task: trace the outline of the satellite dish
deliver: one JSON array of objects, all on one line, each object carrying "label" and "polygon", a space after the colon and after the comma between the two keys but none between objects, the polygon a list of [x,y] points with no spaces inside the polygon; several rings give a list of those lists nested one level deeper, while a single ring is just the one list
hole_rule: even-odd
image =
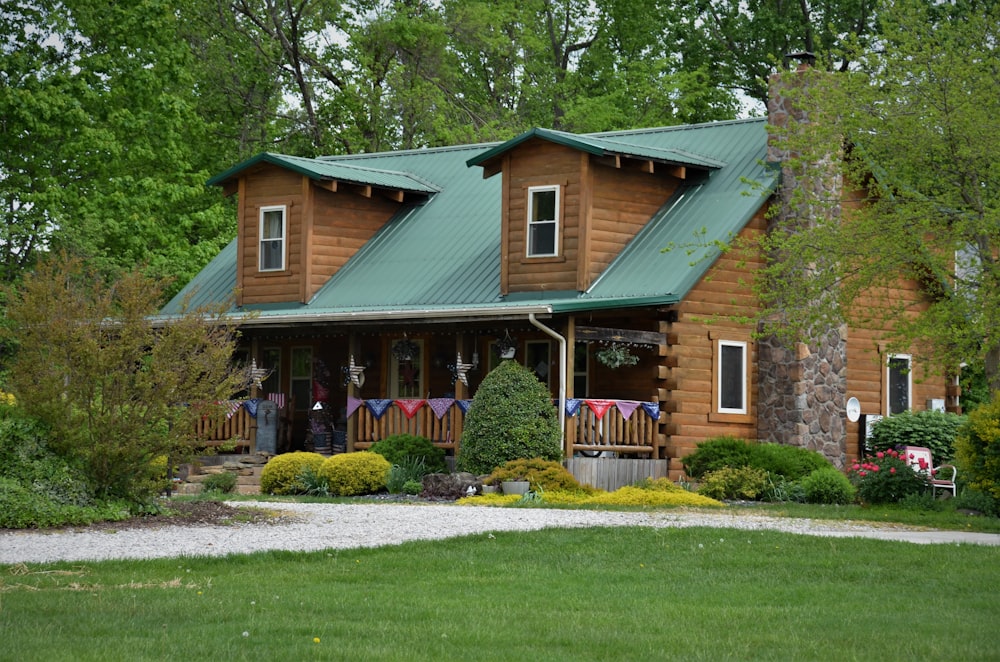
[{"label": "satellite dish", "polygon": [[861,413],[861,408],[859,400],[855,397],[850,397],[846,404],[846,412],[848,420],[852,422],[856,422],[859,420]]}]

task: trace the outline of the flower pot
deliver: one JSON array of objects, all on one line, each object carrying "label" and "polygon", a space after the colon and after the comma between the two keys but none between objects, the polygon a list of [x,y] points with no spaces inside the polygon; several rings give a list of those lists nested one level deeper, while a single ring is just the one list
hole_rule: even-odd
[{"label": "flower pot", "polygon": [[508,348],[510,349],[505,349],[500,352],[501,359],[512,359],[516,352],[516,348]]},{"label": "flower pot", "polygon": [[509,495],[513,494],[518,495],[525,495],[529,490],[531,484],[527,481],[503,481],[502,484],[503,495]]},{"label": "flower pot", "polygon": [[494,485],[483,485],[481,489],[481,494],[494,494],[498,493],[498,487]]}]

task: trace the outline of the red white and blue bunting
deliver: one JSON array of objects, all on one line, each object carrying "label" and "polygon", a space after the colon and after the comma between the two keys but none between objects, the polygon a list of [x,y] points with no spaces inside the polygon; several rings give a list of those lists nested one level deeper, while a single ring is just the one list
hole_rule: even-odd
[{"label": "red white and blue bunting", "polygon": [[[413,418],[423,405],[428,406],[439,420],[443,418],[453,405],[457,405],[463,414],[467,414],[472,403],[470,399],[458,400],[451,398],[409,399],[372,399],[364,400],[348,396],[346,414],[350,418],[363,404],[378,421],[393,404],[400,408],[408,418]],[[599,420],[614,406],[625,420],[629,420],[635,411],[640,408],[652,419],[658,419],[660,414],[659,403],[642,401],[609,399],[581,399],[571,398],[566,400],[565,412],[568,417],[576,416],[583,405],[587,406]]]}]

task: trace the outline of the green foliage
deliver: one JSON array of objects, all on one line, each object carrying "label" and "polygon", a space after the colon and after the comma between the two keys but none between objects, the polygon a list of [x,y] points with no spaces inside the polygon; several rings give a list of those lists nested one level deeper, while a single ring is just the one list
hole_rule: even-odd
[{"label": "green foliage", "polygon": [[560,462],[538,458],[512,460],[495,469],[484,482],[488,484],[497,485],[504,481],[519,480],[527,480],[530,484],[532,490],[541,489],[545,491],[558,490],[575,491],[586,490],[576,479]]},{"label": "green foliage", "polygon": [[280,495],[295,494],[303,492],[305,488],[300,481],[300,475],[308,468],[317,471],[326,458],[319,453],[296,451],[275,456],[269,460],[262,470],[260,480],[262,493]]},{"label": "green foliage", "polygon": [[983,492],[970,489],[963,489],[950,501],[954,508],[961,510],[963,509],[976,512],[986,516],[995,517],[1000,516],[1000,501],[989,494]]},{"label": "green foliage", "polygon": [[397,434],[378,441],[371,446],[370,451],[381,455],[392,464],[401,464],[408,458],[422,459],[425,469],[425,473],[441,473],[447,471],[444,450],[435,446],[429,439],[415,435],[403,434]]},{"label": "green foliage", "polygon": [[548,389],[528,369],[513,361],[504,361],[487,375],[477,390],[467,416],[463,433],[461,453],[458,457],[458,469],[476,474],[485,474],[511,460],[536,458],[559,460],[562,456],[558,416]]},{"label": "green foliage", "polygon": [[31,493],[57,504],[76,506],[89,506],[94,502],[83,473],[55,453],[49,446],[47,430],[37,421],[24,416],[17,409],[11,409],[0,416],[0,476],[12,480]]},{"label": "green foliage", "polygon": [[202,482],[202,487],[205,492],[224,494],[232,493],[235,489],[237,484],[237,477],[234,472],[224,471],[219,473],[210,475]]},{"label": "green foliage", "polygon": [[682,459],[686,474],[694,478],[700,478],[710,472],[719,470],[728,467],[740,467],[749,465],[751,443],[735,437],[724,436],[705,440],[697,445],[697,449]]},{"label": "green foliage", "polygon": [[85,505],[62,502],[43,492],[39,492],[13,479],[0,476],[0,528],[43,528],[59,526],[84,525],[99,521],[117,521],[125,519],[131,515],[134,504],[114,500],[89,502]]},{"label": "green foliage", "polygon": [[413,480],[409,480],[404,483],[402,487],[402,493],[409,495],[419,495],[422,491],[423,487],[420,481]]},{"label": "green foliage", "polygon": [[925,474],[914,471],[900,455],[897,451],[891,449],[884,452],[880,452],[852,465],[848,473],[849,478],[858,490],[857,496],[862,503],[871,505],[895,503],[909,496],[921,494],[929,490],[930,485]]},{"label": "green foliage", "polygon": [[694,452],[682,459],[687,474],[694,478],[699,478],[710,472],[725,468],[754,467],[775,476],[780,476],[788,480],[797,480],[818,469],[830,467],[829,462],[820,454],[810,450],[798,447],[771,443],[758,443],[727,436],[723,436],[700,443]]},{"label": "green foliage", "polygon": [[217,402],[228,399],[246,380],[241,370],[230,362],[237,334],[221,318],[221,310],[192,310],[156,329],[149,318],[156,313],[161,290],[158,284],[136,271],[110,282],[75,258],[53,254],[24,279],[21,286],[9,292],[4,339],[17,347],[9,372],[9,385],[24,413],[41,421],[50,432],[50,446],[70,463],[82,468],[97,498],[120,498],[145,501],[159,488],[162,471],[153,461],[165,456],[178,463],[192,456],[196,450],[195,427],[204,415],[219,414]]},{"label": "green foliage", "polygon": [[995,395],[993,400],[988,404],[982,405],[969,415],[965,426],[960,430],[956,443],[955,463],[961,468],[961,477],[971,489],[984,493],[995,499],[1000,499],[1000,395]]},{"label": "green foliage", "polygon": [[354,496],[375,493],[385,488],[391,465],[382,455],[368,451],[335,455],[325,460],[319,469],[320,476],[325,478],[330,487],[331,494],[335,496]]},{"label": "green foliage", "polygon": [[767,484],[767,475],[765,471],[746,466],[736,468],[725,467],[705,474],[698,490],[698,494],[719,500],[755,500],[765,491]]},{"label": "green foliage", "polygon": [[951,461],[954,453],[954,442],[959,430],[965,421],[965,417],[950,413],[926,410],[917,412],[908,411],[883,418],[874,424],[869,439],[873,451],[899,450],[903,446],[916,446],[930,448],[935,464]]},{"label": "green foliage", "polygon": [[318,469],[321,463],[314,464],[310,463],[303,466],[296,478],[296,482],[301,493],[312,496],[326,497],[330,496],[329,486],[325,478],[321,476]]},{"label": "green foliage", "polygon": [[818,469],[804,477],[801,481],[806,503],[823,504],[832,504],[845,505],[853,502],[857,491],[855,487],[845,475],[832,466]]},{"label": "green foliage", "polygon": [[402,460],[398,463],[391,466],[386,482],[386,489],[391,494],[397,494],[406,492],[406,485],[415,482],[421,485],[421,480],[423,476],[429,473],[426,468],[424,457],[403,456]]}]

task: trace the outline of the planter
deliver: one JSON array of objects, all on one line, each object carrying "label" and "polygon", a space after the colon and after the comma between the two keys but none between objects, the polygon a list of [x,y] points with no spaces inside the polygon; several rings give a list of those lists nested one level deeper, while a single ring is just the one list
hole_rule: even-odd
[{"label": "planter", "polygon": [[505,349],[500,352],[501,359],[512,359],[516,352],[516,348],[508,348],[510,349]]},{"label": "planter", "polygon": [[481,494],[494,494],[498,493],[498,487],[494,485],[483,485],[481,489]]},{"label": "planter", "polygon": [[530,483],[527,481],[503,481],[502,484],[503,495],[524,495],[530,490]]}]

